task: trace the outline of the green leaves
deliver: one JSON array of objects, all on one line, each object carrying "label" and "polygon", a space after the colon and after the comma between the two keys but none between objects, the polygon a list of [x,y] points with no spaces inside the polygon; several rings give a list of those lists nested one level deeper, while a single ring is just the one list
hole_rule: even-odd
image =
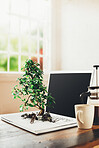
[{"label": "green leaves", "polygon": [[33,87],[35,86],[31,85],[31,89],[33,89]]},{"label": "green leaves", "polygon": [[14,94],[14,99],[16,99],[16,96]]},{"label": "green leaves", "polygon": [[24,108],[24,105],[22,103],[20,106],[20,112],[22,112]]},{"label": "green leaves", "polygon": [[[28,109],[28,107],[36,107],[40,109],[40,110],[44,110],[45,106],[51,106],[55,103],[55,99],[47,92],[47,88],[43,85],[43,71],[38,67],[41,65],[29,59],[25,62],[25,66],[22,69],[24,70],[24,74],[19,78],[17,79],[19,83],[19,85],[16,85],[13,90],[12,93],[12,94],[14,97],[14,99],[18,98],[19,99],[24,103],[20,105],[20,111],[23,111],[23,109]],[[24,99],[22,98],[25,97]]]},{"label": "green leaves", "polygon": [[28,106],[33,107],[35,106],[31,104],[27,104],[29,105]]}]

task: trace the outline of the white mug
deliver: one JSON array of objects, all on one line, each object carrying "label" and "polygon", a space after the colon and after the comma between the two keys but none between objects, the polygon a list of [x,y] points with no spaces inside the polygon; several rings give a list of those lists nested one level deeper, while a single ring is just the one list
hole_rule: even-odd
[{"label": "white mug", "polygon": [[83,129],[88,129],[92,128],[94,117],[94,106],[93,105],[83,104],[77,104],[79,105],[75,105],[75,115],[77,120],[78,128]]}]

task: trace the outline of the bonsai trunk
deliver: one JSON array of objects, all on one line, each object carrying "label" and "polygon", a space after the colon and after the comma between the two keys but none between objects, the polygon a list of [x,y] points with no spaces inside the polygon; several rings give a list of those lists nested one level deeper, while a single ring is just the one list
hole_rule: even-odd
[{"label": "bonsai trunk", "polygon": [[44,109],[40,108],[40,111],[38,115],[41,116],[44,114]]}]

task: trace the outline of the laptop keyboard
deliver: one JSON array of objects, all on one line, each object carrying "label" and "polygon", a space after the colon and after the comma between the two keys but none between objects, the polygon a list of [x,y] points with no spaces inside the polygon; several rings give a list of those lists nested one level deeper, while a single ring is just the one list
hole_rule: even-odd
[{"label": "laptop keyboard", "polygon": [[76,123],[76,119],[74,118],[67,117],[59,116],[55,115],[57,116],[53,115],[55,116],[52,115],[52,121],[55,122],[59,122],[72,123]]},{"label": "laptop keyboard", "polygon": [[54,118],[56,117],[51,118],[54,120],[52,121],[58,122],[56,121],[60,121],[71,122],[75,120],[69,119],[68,119],[60,117],[56,118],[58,117]]}]

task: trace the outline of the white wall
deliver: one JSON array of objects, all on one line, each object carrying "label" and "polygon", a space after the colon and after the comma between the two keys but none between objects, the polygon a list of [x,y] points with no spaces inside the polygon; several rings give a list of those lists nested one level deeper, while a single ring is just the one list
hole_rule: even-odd
[{"label": "white wall", "polygon": [[93,65],[95,64],[99,64],[99,0],[61,0],[61,26],[60,24],[61,30],[61,43],[62,55],[61,60],[61,69],[68,70],[91,70]]},{"label": "white wall", "polygon": [[51,0],[52,2],[51,17],[51,54],[50,56],[51,68],[49,69],[54,70],[60,70],[61,68],[61,9],[62,11],[61,7],[62,9],[61,3],[62,5],[61,0]]}]

